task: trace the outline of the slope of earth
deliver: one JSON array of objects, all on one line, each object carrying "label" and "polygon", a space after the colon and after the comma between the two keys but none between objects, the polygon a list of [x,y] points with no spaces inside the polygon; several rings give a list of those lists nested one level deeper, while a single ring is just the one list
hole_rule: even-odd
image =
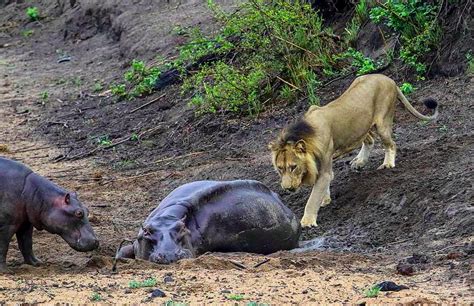
[{"label": "slope of earth", "polygon": [[[11,244],[8,259],[14,274],[0,276],[0,302],[83,302],[95,292],[108,302],[150,302],[148,289],[128,289],[129,281],[154,277],[167,296],[152,301],[228,302],[231,294],[243,294],[244,302],[279,303],[302,302],[472,302],[471,282],[474,226],[473,209],[473,76],[465,75],[448,78],[436,78],[416,84],[418,90],[409,98],[418,109],[423,109],[419,100],[430,96],[440,101],[440,119],[431,123],[418,122],[399,106],[394,130],[399,150],[396,169],[376,171],[383,158],[383,151],[377,147],[366,169],[359,172],[349,170],[348,163],[355,153],[336,162],[332,191],[333,203],[320,211],[319,228],[303,231],[303,240],[317,239],[312,245],[317,250],[304,253],[283,252],[267,257],[244,254],[210,254],[168,266],[160,266],[138,261],[119,263],[119,274],[111,274],[111,259],[121,239],[134,237],[142,221],[164,196],[183,183],[204,179],[258,179],[281,194],[283,200],[301,217],[309,189],[288,195],[280,191],[277,174],[272,169],[267,145],[285,124],[300,116],[308,106],[304,101],[288,106],[275,106],[256,118],[240,118],[227,114],[196,116],[174,86],[145,99],[118,102],[95,88],[105,86],[122,75],[127,63],[134,58],[153,60],[157,54],[170,58],[183,39],[171,30],[176,26],[198,26],[209,32],[214,28],[211,16],[201,1],[164,2],[140,1],[56,1],[34,1],[46,18],[38,22],[28,22],[23,11],[31,4],[27,1],[0,7],[0,155],[25,162],[37,172],[70,189],[78,190],[80,197],[91,209],[91,221],[101,240],[101,248],[89,254],[73,252],[60,238],[44,232],[34,232],[34,250],[44,263],[40,269],[22,265],[15,241]],[[408,285],[410,289],[395,293],[382,293],[375,299],[364,299],[364,290],[385,279]],[[322,89],[321,95],[324,104],[338,96],[354,78],[350,76]],[[396,274],[399,261],[407,262],[415,270],[413,277]],[[109,148],[99,145],[102,138],[119,144]],[[385,71],[398,82],[405,81],[392,71]],[[257,268],[251,267],[266,258],[271,260]],[[141,105],[158,98],[156,102],[136,111]],[[242,262],[248,269],[237,268],[233,262]],[[228,1],[223,4],[230,8],[235,3]],[[132,135],[139,135],[139,140],[129,140]],[[168,274],[173,281],[162,282]]]}]

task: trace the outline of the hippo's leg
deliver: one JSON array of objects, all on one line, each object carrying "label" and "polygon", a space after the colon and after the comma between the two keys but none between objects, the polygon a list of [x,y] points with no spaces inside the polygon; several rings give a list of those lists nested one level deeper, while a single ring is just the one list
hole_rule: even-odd
[{"label": "hippo's leg", "polygon": [[18,230],[16,234],[19,248],[24,258],[25,263],[34,266],[39,266],[41,262],[34,256],[32,248],[32,238],[33,226],[30,224],[25,224]]},{"label": "hippo's leg", "polygon": [[15,229],[13,226],[9,225],[0,225],[0,273],[8,272],[7,266],[6,263],[6,258],[8,250],[9,244],[14,233]]},{"label": "hippo's leg", "polygon": [[119,258],[129,258],[133,259],[135,258],[134,247],[133,245],[127,245],[129,246],[125,246],[120,249],[116,257]]}]

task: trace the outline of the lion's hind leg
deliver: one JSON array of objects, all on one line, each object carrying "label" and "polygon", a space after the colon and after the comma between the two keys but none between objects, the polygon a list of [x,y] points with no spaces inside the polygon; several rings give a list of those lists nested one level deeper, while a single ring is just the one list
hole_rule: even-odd
[{"label": "lion's hind leg", "polygon": [[374,135],[373,131],[369,131],[365,137],[363,141],[361,149],[358,154],[350,163],[352,169],[356,169],[357,170],[362,168],[367,164],[369,157],[374,145]]},{"label": "lion's hind leg", "polygon": [[382,165],[376,169],[385,169],[394,168],[395,166],[396,149],[396,145],[392,138],[392,120],[388,120],[376,125],[377,129],[377,133],[378,133],[382,141],[383,146],[385,151],[385,155],[384,160]]}]

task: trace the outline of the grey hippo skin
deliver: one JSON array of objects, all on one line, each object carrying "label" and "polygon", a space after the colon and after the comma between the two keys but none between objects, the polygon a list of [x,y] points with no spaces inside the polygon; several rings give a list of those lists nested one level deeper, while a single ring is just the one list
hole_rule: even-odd
[{"label": "grey hippo skin", "polygon": [[16,234],[19,248],[26,264],[37,266],[39,262],[34,255],[32,249],[32,235],[33,227],[39,230],[44,230],[59,235],[74,249],[81,252],[90,251],[97,248],[99,243],[88,220],[88,210],[79,201],[75,193],[70,193],[37,174],[20,163],[0,157],[0,272],[7,272],[6,257],[11,237]]},{"label": "grey hippo skin", "polygon": [[198,181],[186,184],[172,191],[146,219],[133,244],[120,249],[116,258],[135,258],[147,260],[158,263],[170,263],[181,259],[194,257],[209,251],[214,252],[245,252],[267,254],[282,250],[287,250],[297,247],[301,231],[300,224],[294,214],[281,201],[278,196],[260,182],[249,180],[239,180],[235,181]]}]

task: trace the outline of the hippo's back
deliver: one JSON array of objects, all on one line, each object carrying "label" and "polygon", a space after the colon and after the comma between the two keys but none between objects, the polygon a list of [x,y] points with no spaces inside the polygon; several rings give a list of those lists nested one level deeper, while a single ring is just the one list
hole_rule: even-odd
[{"label": "hippo's back", "polygon": [[185,204],[189,209],[187,225],[191,232],[198,233],[194,242],[197,253],[202,253],[208,251],[235,252],[246,252],[267,254],[282,250],[292,249],[297,246],[301,230],[298,220],[291,210],[285,206],[277,195],[260,182],[251,180],[239,180],[235,181],[199,181],[184,185],[178,188],[162,201],[158,209],[165,209],[177,203]]},{"label": "hippo's back", "polygon": [[8,192],[11,194],[19,194],[23,189],[25,183],[26,177],[33,171],[20,163],[15,161],[0,157],[0,193],[4,192]]}]

